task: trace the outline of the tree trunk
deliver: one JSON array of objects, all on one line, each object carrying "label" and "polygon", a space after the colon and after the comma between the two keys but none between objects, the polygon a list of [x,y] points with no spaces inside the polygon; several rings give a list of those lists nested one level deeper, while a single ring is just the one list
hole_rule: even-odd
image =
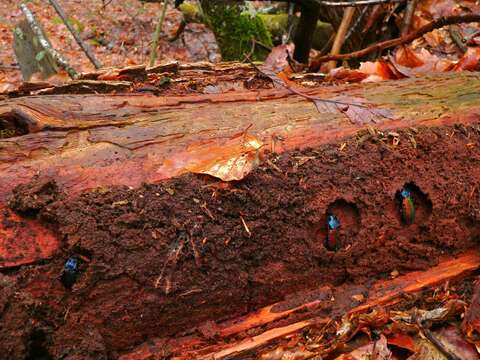
[{"label": "tree trunk", "polygon": [[[459,254],[474,246],[480,227],[475,210],[480,200],[476,180],[480,174],[478,95],[480,81],[477,74],[453,73],[398,81],[301,90],[310,96],[367,104],[368,108],[319,106],[286,88],[216,94],[159,97],[139,95],[54,95],[12,99],[0,102],[0,127],[16,128],[24,135],[0,139],[0,268],[11,272],[0,280],[8,284],[0,290],[0,322],[0,348],[11,358],[25,358],[30,352],[23,339],[47,338],[40,346],[56,359],[66,352],[85,358],[114,357],[152,337],[170,336],[207,321],[234,317],[278,301],[294,293],[351,281],[360,283],[394,271],[426,270],[438,263],[441,257]],[[399,196],[401,189],[410,190],[416,209],[413,225],[404,223]],[[71,290],[59,280],[68,257],[77,258],[80,266]],[[327,216],[334,214],[342,224],[334,238],[327,227]],[[208,176],[189,173],[206,174],[237,180],[226,183]],[[372,112],[381,108],[386,117],[371,117]],[[215,336],[216,330],[202,328],[205,336]],[[325,246],[330,239],[335,241],[333,250]],[[17,329],[23,329],[21,336],[10,336]],[[474,255],[468,268],[478,266]]]}]

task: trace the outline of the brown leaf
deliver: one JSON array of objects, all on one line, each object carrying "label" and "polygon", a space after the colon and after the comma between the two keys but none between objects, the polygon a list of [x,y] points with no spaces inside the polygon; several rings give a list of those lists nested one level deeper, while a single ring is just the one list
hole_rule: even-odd
[{"label": "brown leaf", "polygon": [[[409,52],[409,56],[402,55],[397,59],[397,51],[394,56],[389,56],[389,60],[398,72],[407,77],[413,77],[423,75],[434,72],[445,72],[451,70],[453,67],[453,62],[447,59],[441,59],[422,48],[421,50],[414,52],[411,50],[404,50]],[[414,64],[421,64],[413,67],[408,65],[412,65]],[[402,65],[403,60],[407,65]]]},{"label": "brown leaf", "polygon": [[361,63],[359,70],[360,71],[368,76],[362,82],[373,82],[394,79],[404,76],[397,76],[400,75],[396,72],[394,73],[387,62],[383,60],[378,60],[374,62],[365,62]]},{"label": "brown leaf", "polygon": [[469,47],[467,51],[460,60],[454,67],[453,70],[458,71],[476,71],[480,70],[480,48],[477,47],[473,48],[474,47]]},{"label": "brown leaf", "polygon": [[410,335],[402,333],[395,333],[388,337],[388,344],[393,345],[394,345],[400,348],[405,349],[411,352],[416,352],[417,350],[414,340]]},{"label": "brown leaf", "polygon": [[422,66],[425,62],[411,50],[411,48],[407,46],[400,46],[395,53],[395,63],[404,66],[411,68]]},{"label": "brown leaf", "polygon": [[376,341],[373,341],[347,354],[343,354],[336,358],[336,360],[362,360],[366,359],[387,360],[391,359],[392,354],[387,345],[387,341],[384,335],[380,335],[380,339]]},{"label": "brown leaf", "polygon": [[288,57],[287,51],[291,53],[293,52],[294,46],[293,44],[283,44],[285,45],[280,45],[273,48],[265,60],[262,66],[262,70],[267,69],[273,72],[277,73],[288,67],[287,55]]},{"label": "brown leaf", "polygon": [[454,326],[449,326],[440,329],[434,332],[434,334],[440,342],[442,342],[446,350],[463,360],[478,360],[479,356],[474,346],[466,341],[458,327]]},{"label": "brown leaf", "polygon": [[241,180],[249,173],[259,165],[259,151],[263,144],[259,139],[248,134],[245,134],[240,137],[233,139],[231,144],[227,144],[219,148],[218,157],[214,162],[203,163],[192,166],[188,170],[192,172],[211,175],[224,181],[228,181]]},{"label": "brown leaf", "polygon": [[342,67],[340,67],[331,70],[325,79],[326,81],[330,81],[337,80],[335,81],[355,82],[359,82],[367,78],[368,74],[365,73],[360,70],[356,70]]},{"label": "brown leaf", "polygon": [[383,118],[394,119],[391,110],[375,107],[364,99],[360,98],[349,98],[337,97],[329,100],[338,101],[347,104],[345,105],[336,103],[326,102],[319,99],[314,101],[316,107],[319,112],[326,112],[335,113],[340,112],[346,115],[352,123],[361,125],[373,122],[376,123],[378,119]]}]

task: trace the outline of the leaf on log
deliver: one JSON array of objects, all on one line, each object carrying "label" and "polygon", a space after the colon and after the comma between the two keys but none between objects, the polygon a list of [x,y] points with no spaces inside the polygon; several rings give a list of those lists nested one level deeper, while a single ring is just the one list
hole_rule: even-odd
[{"label": "leaf on log", "polygon": [[327,112],[330,113],[336,113],[340,112],[346,115],[353,124],[365,125],[371,122],[376,124],[381,118],[393,119],[393,113],[387,109],[377,108],[372,105],[365,102],[365,99],[357,98],[336,97],[336,98],[330,100],[338,101],[338,103],[328,102],[319,99],[313,101],[317,109],[321,113]]},{"label": "leaf on log", "polygon": [[377,122],[377,119],[383,119],[381,118],[394,119],[391,110],[378,108],[373,104],[366,102],[365,99],[359,98],[342,96],[333,98],[327,98],[311,96],[305,93],[305,89],[294,82],[289,80],[287,76],[282,72],[278,74],[267,68],[257,69],[263,75],[271,79],[274,85],[283,87],[295,94],[310,100],[314,103],[319,113],[342,113],[354,124],[365,124],[371,122]]},{"label": "leaf on log", "polygon": [[194,164],[187,168],[191,172],[210,175],[225,181],[241,180],[257,166],[260,162],[259,155],[259,150],[263,145],[262,141],[251,135],[246,134],[239,137],[230,138],[231,143],[227,143],[220,147],[211,149],[217,156],[211,161],[198,164]]}]

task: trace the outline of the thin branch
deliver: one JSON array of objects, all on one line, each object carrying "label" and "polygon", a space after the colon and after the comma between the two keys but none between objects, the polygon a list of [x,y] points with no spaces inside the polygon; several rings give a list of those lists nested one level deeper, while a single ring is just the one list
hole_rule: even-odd
[{"label": "thin branch", "polygon": [[367,12],[368,12],[369,8],[368,6],[365,6],[353,24],[350,28],[347,34],[346,34],[344,42],[346,42],[351,36],[354,32],[356,32],[363,19]]},{"label": "thin branch", "polygon": [[[302,0],[301,3],[312,5],[321,5],[335,7],[357,7],[367,5],[385,4],[396,3],[404,2],[406,0],[347,0],[332,1],[328,0]],[[276,0],[279,1],[288,1],[286,0]]]},{"label": "thin branch", "polygon": [[50,4],[54,7],[57,13],[64,23],[65,25],[72,35],[77,43],[82,49],[85,53],[88,58],[95,67],[97,69],[101,69],[102,65],[95,57],[90,48],[81,38],[77,31],[73,27],[70,23],[65,13],[59,3],[55,0],[49,0]]},{"label": "thin branch", "polygon": [[186,27],[187,23],[185,20],[186,19],[182,19],[180,24],[175,33],[174,36],[168,39],[169,42],[173,42],[177,40],[184,31]]},{"label": "thin branch", "polygon": [[13,70],[13,69],[17,70],[15,69],[20,69],[20,66],[18,65],[4,65],[0,64],[0,69]]},{"label": "thin branch", "polygon": [[468,49],[466,42],[462,36],[456,25],[452,25],[448,27],[448,31],[450,36],[452,40],[461,51],[463,53],[465,53]]},{"label": "thin branch", "polygon": [[149,65],[150,67],[154,66],[156,60],[157,54],[158,41],[165,17],[168,1],[169,0],[164,0],[163,9],[162,11],[158,22],[156,28],[152,41],[151,52],[150,56]]},{"label": "thin branch", "polygon": [[467,14],[465,15],[442,17],[423,26],[416,31],[412,32],[405,36],[377,43],[361,50],[346,54],[320,56],[312,60],[311,68],[318,68],[321,63],[332,60],[345,60],[362,57],[373,52],[395,47],[412,41],[435,29],[448,25],[463,23],[476,22],[480,22],[480,14]]},{"label": "thin branch", "polygon": [[318,0],[310,0],[320,5],[335,7],[356,7],[368,5],[373,5],[387,3],[393,3],[402,2],[405,0],[364,0],[342,1],[338,1]]},{"label": "thin branch", "polygon": [[41,29],[33,15],[27,6],[22,2],[19,6],[21,10],[25,16],[28,23],[33,32],[38,39],[42,47],[51,54],[54,59],[59,66],[66,70],[70,77],[73,79],[77,78],[78,74],[69,64],[65,58],[57,51],[53,48],[45,37]]},{"label": "thin branch", "polygon": [[[339,27],[336,34],[332,48],[330,54],[335,55],[339,54],[344,43],[346,34],[349,28],[352,21],[355,10],[355,7],[348,7],[344,9],[343,16]],[[336,67],[336,62],[337,61],[333,60],[329,62],[329,68],[332,69]]]},{"label": "thin branch", "polygon": [[401,35],[404,36],[408,34],[411,26],[412,20],[417,4],[418,0],[408,0],[408,2],[404,13],[404,17],[401,31]]},{"label": "thin branch", "polygon": [[107,6],[114,0],[102,0],[102,10],[105,10],[106,6]]}]

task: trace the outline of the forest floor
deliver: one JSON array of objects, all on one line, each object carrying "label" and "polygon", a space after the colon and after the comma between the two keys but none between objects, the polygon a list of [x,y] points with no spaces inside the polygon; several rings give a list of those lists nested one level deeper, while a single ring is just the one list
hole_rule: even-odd
[{"label": "forest floor", "polygon": [[[149,59],[151,39],[162,5],[157,3],[144,3],[137,0],[113,0],[104,7],[101,0],[62,0],[60,3],[71,22],[81,34],[82,38],[88,42],[98,60],[106,67],[124,66],[144,63]],[[172,7],[168,7],[158,49],[158,61],[176,60],[189,62],[198,61],[219,61],[220,57],[213,33],[204,24],[189,24],[180,38],[172,42],[167,39],[173,36],[182,19],[181,13]],[[73,38],[53,8],[45,1],[33,0],[28,5],[46,32],[54,48],[58,49],[79,72],[89,72],[95,69]],[[18,6],[18,0],[1,0],[0,5],[0,92],[14,88],[22,79],[13,49],[13,29],[24,17]]]}]

